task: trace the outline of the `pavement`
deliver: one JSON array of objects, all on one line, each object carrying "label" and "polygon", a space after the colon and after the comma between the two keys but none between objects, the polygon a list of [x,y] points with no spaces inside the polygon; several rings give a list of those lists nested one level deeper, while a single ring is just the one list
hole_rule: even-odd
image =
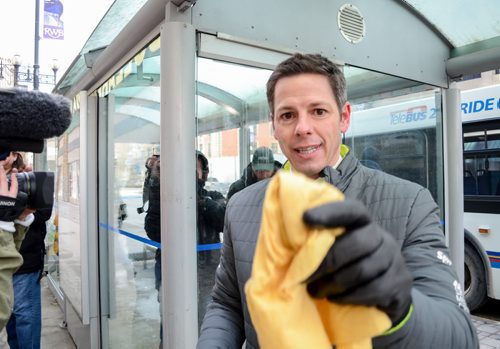
[{"label": "pavement", "polygon": [[[47,281],[45,277],[42,281],[42,324],[43,322],[41,348],[60,349],[77,349],[67,330],[64,326],[64,316],[62,311],[56,301],[47,285]],[[472,315],[472,319],[477,331],[480,342],[480,349],[500,349],[500,322],[493,320]],[[0,332],[0,348],[5,349],[9,348],[6,339],[5,329]]]},{"label": "pavement", "polygon": [[488,319],[475,316],[472,317],[473,322],[477,329],[478,337],[480,341],[480,349],[500,349],[500,322]]},{"label": "pavement", "polygon": [[[41,349],[76,349],[76,346],[64,325],[64,316],[62,311],[51,292],[47,284],[47,278],[42,278],[41,283],[42,309],[42,328]],[[5,330],[0,331],[0,349],[8,349],[7,338]]]}]

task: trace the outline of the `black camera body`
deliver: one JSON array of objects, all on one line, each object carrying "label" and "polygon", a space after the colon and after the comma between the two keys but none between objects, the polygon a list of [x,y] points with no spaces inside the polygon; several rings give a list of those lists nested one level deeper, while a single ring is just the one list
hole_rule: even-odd
[{"label": "black camera body", "polygon": [[[21,192],[27,195],[27,207],[34,209],[52,208],[54,199],[54,172],[22,172],[16,174],[18,185],[18,192]],[[10,186],[10,176],[8,176],[9,188]]]}]

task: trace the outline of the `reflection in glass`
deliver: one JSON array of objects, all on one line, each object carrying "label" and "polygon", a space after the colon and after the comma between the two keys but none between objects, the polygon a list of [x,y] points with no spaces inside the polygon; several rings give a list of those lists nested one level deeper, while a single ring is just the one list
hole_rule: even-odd
[{"label": "reflection in glass", "polygon": [[[214,283],[214,276],[220,253],[222,226],[213,225],[207,228],[207,222],[223,223],[219,215],[223,210],[224,202],[223,197],[227,198],[230,185],[251,170],[251,159],[257,148],[264,146],[272,151],[274,159],[282,163],[286,160],[279,149],[277,141],[273,138],[265,89],[266,82],[271,72],[267,70],[201,58],[198,61],[197,96],[197,148],[207,159],[207,166],[210,165],[203,181],[199,180],[197,184],[198,192],[205,198],[198,201],[198,285],[199,323],[203,318],[207,305],[210,300],[210,293]],[[213,204],[212,211],[206,210],[206,203]]]},{"label": "reflection in glass", "polygon": [[160,302],[160,252],[159,248],[160,222],[159,152],[160,136],[160,81],[159,38],[151,43],[126,64],[98,89],[98,94],[105,109],[99,112],[107,115],[108,145],[99,150],[107,164],[107,176],[101,179],[101,188],[105,188],[107,197],[108,207],[106,213],[101,213],[99,219],[102,236],[106,237],[108,269],[107,279],[102,280],[103,286],[102,290],[109,299],[109,310],[108,330],[105,337],[109,348],[157,348],[161,340]]}]

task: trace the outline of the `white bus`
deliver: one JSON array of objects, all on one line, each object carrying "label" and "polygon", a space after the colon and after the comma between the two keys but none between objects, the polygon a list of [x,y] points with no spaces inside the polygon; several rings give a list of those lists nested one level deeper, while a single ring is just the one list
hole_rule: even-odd
[{"label": "white bus", "polygon": [[[478,308],[487,300],[487,296],[500,300],[500,84],[461,92],[461,102],[463,129],[464,188],[465,288],[466,300],[471,310]],[[436,166],[438,154],[442,154],[440,147],[440,137],[436,138],[436,123],[438,119],[440,98],[430,97],[353,112],[350,131],[346,134],[346,142],[363,164],[418,183],[428,188],[438,202],[442,202],[443,193],[442,178],[443,169]]]}]

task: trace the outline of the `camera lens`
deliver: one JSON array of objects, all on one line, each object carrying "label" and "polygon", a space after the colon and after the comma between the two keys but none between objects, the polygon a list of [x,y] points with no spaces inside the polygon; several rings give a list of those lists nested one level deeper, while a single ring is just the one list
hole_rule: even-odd
[{"label": "camera lens", "polygon": [[[53,205],[54,183],[54,172],[22,172],[16,174],[18,185],[18,192],[24,192],[28,197],[27,207],[36,209],[47,208],[51,208]],[[10,177],[8,177],[9,186],[10,188]]]}]

